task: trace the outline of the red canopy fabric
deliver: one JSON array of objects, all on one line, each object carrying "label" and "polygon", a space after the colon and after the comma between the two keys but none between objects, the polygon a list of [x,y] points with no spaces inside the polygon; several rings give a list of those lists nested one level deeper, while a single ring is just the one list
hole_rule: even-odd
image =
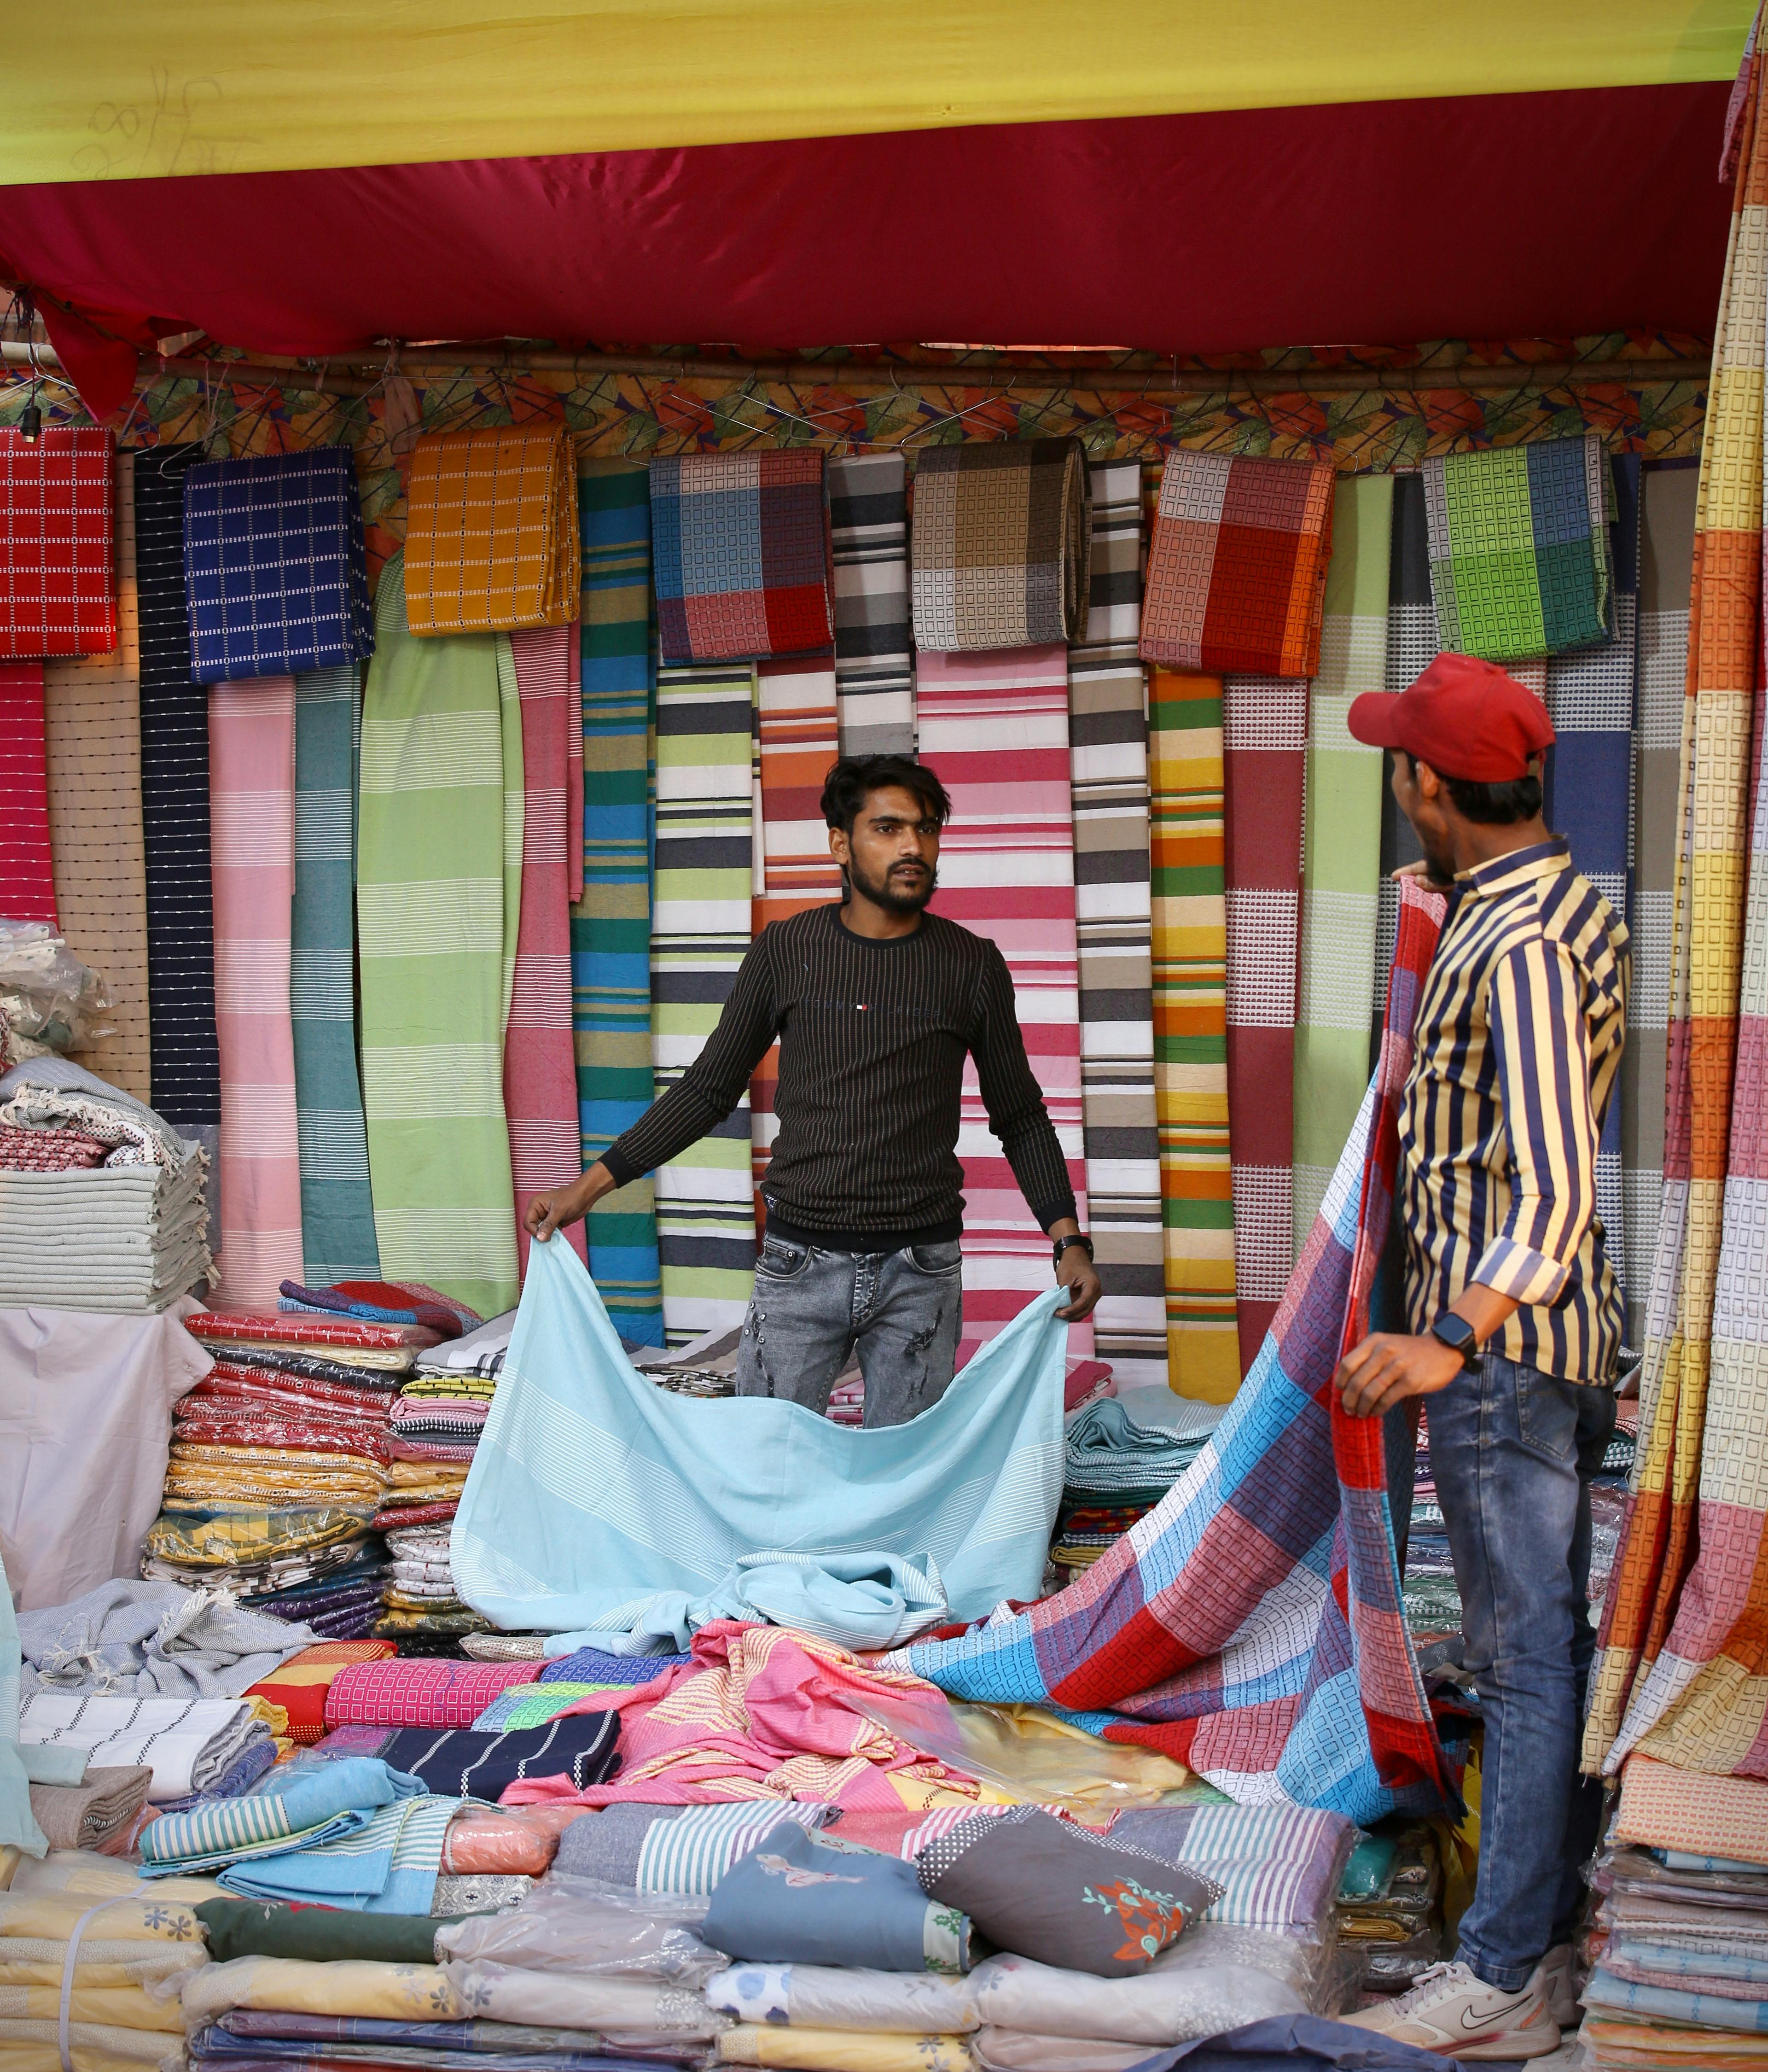
[{"label": "red canopy fabric", "polygon": [[1715,177],[1728,88],[1696,84],[1018,125],[671,150],[309,171],[10,187],[0,199],[0,244],[17,278],[129,327],[156,317],[253,351],[323,356],[387,338],[728,341],[777,349],[897,340],[1117,345],[1193,353],[1316,344],[1712,329],[1725,251],[1728,199]]}]

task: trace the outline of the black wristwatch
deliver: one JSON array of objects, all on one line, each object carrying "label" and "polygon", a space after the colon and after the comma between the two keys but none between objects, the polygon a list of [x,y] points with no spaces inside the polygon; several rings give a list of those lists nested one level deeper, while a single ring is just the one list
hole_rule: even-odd
[{"label": "black wristwatch", "polygon": [[1067,1248],[1077,1246],[1084,1248],[1089,1260],[1093,1260],[1094,1256],[1092,1240],[1085,1235],[1070,1235],[1052,1240],[1052,1265],[1059,1270],[1061,1258]]},{"label": "black wristwatch", "polygon": [[1464,1318],[1452,1311],[1446,1311],[1431,1326],[1430,1334],[1460,1356],[1465,1368],[1471,1370],[1475,1366],[1479,1357],[1480,1350],[1474,1327]]}]

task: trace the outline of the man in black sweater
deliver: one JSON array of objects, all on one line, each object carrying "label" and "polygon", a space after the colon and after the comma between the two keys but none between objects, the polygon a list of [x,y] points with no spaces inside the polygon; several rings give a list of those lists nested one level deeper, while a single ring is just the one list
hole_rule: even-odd
[{"label": "man in black sweater", "polygon": [[933,892],[949,798],[931,769],[899,755],[841,759],[830,769],[821,803],[847,896],[765,928],[746,956],[717,1026],[694,1064],[576,1183],[531,1202],[527,1227],[542,1240],[608,1193],[676,1157],[732,1112],[777,1034],[780,1039],[777,1136],[765,1182],[766,1231],[738,1356],[739,1393],[786,1397],[818,1412],[855,1349],[865,1380],[868,1427],[902,1423],[941,1397],[952,1379],[961,1318],[962,1166],[956,1154],[964,1058],[973,1055],[988,1117],[1032,1211],[1052,1240],[1056,1276],[1071,1297],[1057,1314],[1075,1321],[1090,1314],[1101,1292],[1056,1137],[1027,1059],[1007,968],[994,944],[925,909]]}]

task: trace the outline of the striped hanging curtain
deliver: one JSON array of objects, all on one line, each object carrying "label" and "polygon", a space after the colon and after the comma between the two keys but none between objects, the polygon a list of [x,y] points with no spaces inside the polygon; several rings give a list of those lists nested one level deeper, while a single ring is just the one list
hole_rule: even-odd
[{"label": "striped hanging curtain", "polygon": [[1768,134],[1762,121],[1764,64],[1750,55],[1733,105],[1737,181],[1727,270],[1720,304],[1697,503],[1687,684],[1681,738],[1680,835],[1675,878],[1663,1213],[1647,1312],[1639,1449],[1621,1543],[1603,1617],[1584,1753],[1586,1767],[1613,1772],[1635,1749],[1696,1771],[1759,1774],[1768,1702],[1760,1640],[1768,1598],[1762,1552],[1768,1515],[1768,1452],[1760,1430],[1766,1331],[1759,1291],[1768,1272],[1768,1106],[1762,1097],[1768,1040],[1768,887],[1762,778],[1752,800],[1752,734],[1759,720],[1762,579],[1764,330],[1768,312]]}]

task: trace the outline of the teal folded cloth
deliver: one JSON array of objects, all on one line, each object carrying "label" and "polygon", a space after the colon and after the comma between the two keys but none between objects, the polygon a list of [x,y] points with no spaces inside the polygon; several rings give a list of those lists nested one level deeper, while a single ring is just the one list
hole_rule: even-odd
[{"label": "teal folded cloth", "polygon": [[378,1809],[364,1827],[322,1844],[306,1846],[265,1859],[243,1861],[221,1873],[218,1881],[225,1891],[242,1897],[301,1902],[379,1914],[426,1915],[433,1905],[445,1830],[461,1805],[458,1799],[425,1796],[402,1799]]},{"label": "teal folded cloth", "polygon": [[424,1783],[374,1758],[306,1765],[271,1774],[258,1789],[236,1798],[207,1800],[183,1811],[162,1815],[141,1836],[143,1877],[166,1876],[317,1848],[368,1828],[376,1809],[425,1794]]},{"label": "teal folded cloth", "polygon": [[1131,1491],[1165,1493],[1201,1451],[1222,1413],[1221,1405],[1179,1403],[1180,1420],[1138,1422],[1118,1400],[1104,1399],[1089,1404],[1068,1419],[1064,1436],[1064,1483],[1068,1492],[1114,1495]]}]

